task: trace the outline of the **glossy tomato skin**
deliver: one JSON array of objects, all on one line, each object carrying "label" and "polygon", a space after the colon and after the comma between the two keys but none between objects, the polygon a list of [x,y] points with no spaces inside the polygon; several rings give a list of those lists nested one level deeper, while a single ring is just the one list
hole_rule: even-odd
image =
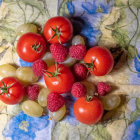
[{"label": "glossy tomato skin", "polygon": [[92,101],[86,101],[85,97],[80,97],[82,98],[78,98],[74,104],[73,110],[75,117],[79,122],[90,125],[90,124],[94,124],[98,122],[101,118],[103,114],[104,111],[103,108],[101,101],[98,98],[94,97],[93,97]]},{"label": "glossy tomato skin", "polygon": [[[44,77],[45,83],[47,87],[50,91],[59,93],[60,94],[64,93],[69,92],[74,82],[74,78],[72,73],[70,69],[64,65],[62,64],[57,64],[57,69],[61,69],[59,71],[61,74],[58,75],[56,79],[56,77],[51,77],[45,76],[49,73],[46,72],[44,75]],[[55,65],[50,66],[47,70],[47,71],[52,72],[56,71],[55,70]]]},{"label": "glossy tomato skin", "polygon": [[[33,33],[27,33],[23,35],[19,38],[19,39],[17,43],[17,52],[20,58],[24,60],[25,61],[29,62],[33,62],[38,59],[42,57],[46,51],[46,42],[44,38],[44,37],[39,34]],[[39,45],[40,43],[40,47],[36,50],[38,51],[36,51],[31,47],[36,44]]]},{"label": "glossy tomato skin", "polygon": [[[12,85],[9,89],[8,92],[8,96],[7,93],[5,93],[1,95],[0,96],[0,100],[7,104],[11,105],[16,104],[22,101],[23,98],[25,94],[25,90],[24,87],[16,78],[12,77],[5,77],[7,78],[3,78],[0,82],[0,87],[3,87],[2,81],[5,83],[6,87]],[[2,90],[0,90],[0,95],[2,92]]]},{"label": "glossy tomato skin", "polygon": [[93,75],[98,76],[103,76],[109,73],[109,71],[110,73],[112,69],[114,64],[114,60],[112,55],[108,49],[98,46],[96,46],[91,48],[90,48],[84,58],[84,62],[87,63],[93,63],[94,69],[91,71],[90,71]]},{"label": "glossy tomato skin", "polygon": [[44,35],[46,39],[49,43],[59,43],[58,37],[56,36],[52,39],[51,39],[55,33],[54,32],[51,28],[56,29],[56,27],[57,27],[60,33],[60,41],[61,43],[65,43],[70,40],[73,34],[73,27],[70,21],[70,20],[65,17],[59,16],[55,17],[53,17],[48,20],[44,26],[43,33],[44,31]]}]

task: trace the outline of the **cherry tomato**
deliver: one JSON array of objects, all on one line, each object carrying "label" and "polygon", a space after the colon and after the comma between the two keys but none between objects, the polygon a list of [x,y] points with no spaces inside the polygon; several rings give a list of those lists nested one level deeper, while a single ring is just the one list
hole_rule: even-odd
[{"label": "cherry tomato", "polygon": [[70,40],[73,34],[73,27],[70,21],[70,20],[65,17],[58,16],[56,17],[50,18],[46,23],[44,27],[44,31],[43,29],[44,35],[46,39],[49,43],[65,43]]},{"label": "cherry tomato", "polygon": [[46,50],[46,42],[44,38],[42,38],[44,37],[40,35],[35,33],[27,33],[23,35],[19,38],[19,39],[17,43],[17,52],[20,58],[24,60],[25,61],[29,62],[33,62],[38,59],[42,57],[44,54]]},{"label": "cherry tomato", "polygon": [[75,117],[79,122],[90,125],[90,124],[94,124],[98,122],[101,118],[103,114],[103,107],[101,102],[98,98],[94,97],[93,98],[91,101],[87,101],[85,97],[80,97],[82,98],[78,98],[74,104],[73,110]]},{"label": "cherry tomato", "polygon": [[59,94],[67,92],[69,92],[74,82],[74,78],[72,73],[70,69],[64,65],[62,64],[56,64],[58,65],[53,65],[49,67],[44,75],[45,82],[47,86],[47,87],[50,91],[59,93]]},{"label": "cherry tomato", "polygon": [[13,77],[5,77],[7,78],[3,78],[0,82],[0,101],[1,99],[4,103],[12,105],[12,104],[16,104],[22,101],[23,98],[25,94],[24,86],[15,78]]},{"label": "cherry tomato", "polygon": [[103,76],[109,73],[112,69],[114,64],[114,60],[112,55],[108,49],[102,47],[96,46],[94,47],[89,49],[87,53],[84,58],[85,65],[86,63],[88,67],[90,71],[90,72],[96,76]]}]

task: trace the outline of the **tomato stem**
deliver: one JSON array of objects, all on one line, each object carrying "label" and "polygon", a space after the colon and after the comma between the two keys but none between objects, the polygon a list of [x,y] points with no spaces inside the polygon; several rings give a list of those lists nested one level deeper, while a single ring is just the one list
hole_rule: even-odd
[{"label": "tomato stem", "polygon": [[93,71],[94,70],[94,66],[93,62],[91,63],[84,63],[89,70],[89,71]]},{"label": "tomato stem", "polygon": [[58,75],[62,73],[58,72],[60,71],[60,68],[57,68],[57,63],[55,63],[55,71],[54,72],[50,72],[46,70],[43,70],[46,72],[50,74],[52,76],[49,76],[49,75],[45,73],[46,76],[51,78],[52,77],[56,77],[58,81]]},{"label": "tomato stem", "polygon": [[33,46],[32,44],[32,48],[38,53],[39,53],[43,50],[42,49],[38,50],[39,47],[40,49],[41,45],[39,42],[38,46],[36,42]]},{"label": "tomato stem", "polygon": [[14,85],[15,83],[10,84],[12,85],[6,86],[4,82],[2,80],[3,87],[0,87],[0,91],[1,89],[2,91],[0,95],[1,95],[5,93],[6,93],[9,98],[9,96],[8,91],[10,87]]},{"label": "tomato stem", "polygon": [[93,96],[87,95],[86,97],[86,101],[90,102],[93,98]]},{"label": "tomato stem", "polygon": [[59,43],[61,44],[60,37],[61,33],[57,27],[55,28],[57,29],[55,29],[51,27],[51,28],[54,32],[54,34],[48,41],[52,40],[56,35],[58,38]]}]

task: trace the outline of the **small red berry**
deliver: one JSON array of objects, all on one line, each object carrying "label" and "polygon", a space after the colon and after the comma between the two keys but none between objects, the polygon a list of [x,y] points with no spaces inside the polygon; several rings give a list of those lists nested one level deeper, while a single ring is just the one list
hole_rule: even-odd
[{"label": "small red berry", "polygon": [[64,46],[61,44],[51,44],[50,47],[50,51],[52,55],[52,56],[55,60],[57,62],[64,62],[64,61],[66,58],[68,54],[68,49]]},{"label": "small red berry", "polygon": [[79,82],[77,82],[73,84],[71,92],[72,95],[77,98],[82,97],[86,95],[86,91],[87,91],[85,86],[81,83]]},{"label": "small red berry", "polygon": [[78,63],[74,65],[73,68],[73,73],[77,80],[82,80],[86,79],[88,73],[88,69],[87,68],[84,64]]},{"label": "small red berry", "polygon": [[41,77],[43,74],[45,69],[46,70],[47,69],[47,65],[46,62],[40,59],[37,60],[33,63],[32,68],[34,73],[37,77]]},{"label": "small red berry", "polygon": [[103,82],[99,82],[97,85],[97,91],[99,95],[104,95],[110,91],[111,89],[110,85],[106,84],[108,83]]},{"label": "small red berry", "polygon": [[48,109],[52,112],[55,112],[65,104],[65,100],[64,97],[57,93],[53,92],[49,93],[49,95],[47,97],[47,105]]},{"label": "small red berry", "polygon": [[40,86],[36,84],[32,85],[30,85],[27,87],[26,88],[27,97],[31,100],[35,100],[39,97],[38,96],[40,90]]},{"label": "small red berry", "polygon": [[79,60],[83,59],[86,53],[86,46],[79,44],[78,45],[74,45],[69,48],[69,54],[71,57],[76,59]]}]

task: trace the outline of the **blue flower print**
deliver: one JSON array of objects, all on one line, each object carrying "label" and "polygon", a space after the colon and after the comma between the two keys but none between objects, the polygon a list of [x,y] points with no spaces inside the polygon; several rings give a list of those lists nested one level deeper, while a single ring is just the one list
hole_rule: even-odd
[{"label": "blue flower print", "polygon": [[23,67],[32,67],[32,64],[34,63],[27,62],[23,60],[20,58],[19,57],[20,66]]},{"label": "blue flower print", "polygon": [[70,14],[70,15],[74,15],[75,11],[75,10],[74,6],[72,2],[67,2],[67,8]]},{"label": "blue flower print", "polygon": [[89,14],[93,14],[91,15],[96,14],[109,14],[107,13],[111,12],[112,9],[115,1],[113,0],[111,0],[111,1],[107,3],[107,1],[106,0],[102,0],[98,1],[99,0],[93,0],[91,3],[91,0],[86,1],[88,2],[83,2],[82,4],[82,8]]},{"label": "blue flower print", "polygon": [[0,6],[2,2],[2,1],[3,0],[0,0]]},{"label": "blue flower print", "polygon": [[134,58],[134,64],[135,68],[138,73],[138,75],[136,76],[140,77],[140,61],[139,62],[138,58],[140,59],[140,55],[139,54],[137,59],[137,57]]},{"label": "blue flower print", "polygon": [[86,17],[71,17],[71,20],[73,24],[74,30],[74,34],[77,35],[75,34],[80,34],[85,37],[88,41],[88,42],[87,46],[91,46],[96,45],[98,41],[101,34],[102,34],[101,31],[96,28],[94,28],[92,24],[93,24],[92,21],[88,21],[90,20]]},{"label": "blue flower print", "polygon": [[77,99],[70,94],[72,93],[68,93],[64,95],[63,96],[65,97],[66,101],[66,107],[68,111],[67,117],[64,118],[66,119],[62,120],[72,125],[76,125],[80,123],[76,120],[76,119],[73,112],[73,107],[74,103],[76,100]]},{"label": "blue flower print", "polygon": [[83,2],[82,4],[82,8],[89,14],[96,14],[97,12],[97,8],[98,8],[95,4],[95,0],[92,1],[94,2]]},{"label": "blue flower print", "polygon": [[11,137],[12,140],[34,140],[36,136],[36,132],[43,129],[47,127],[49,123],[48,116],[44,116],[39,118],[33,117],[31,117],[27,115],[22,112],[20,114],[16,116],[12,119],[10,121],[8,124],[8,127],[3,130],[3,135],[6,137]]},{"label": "blue flower print", "polygon": [[91,45],[96,45],[99,40],[99,38],[101,35],[102,34],[100,30],[94,28],[88,20],[89,19],[84,18],[85,22],[85,26],[83,28],[81,32],[81,36],[82,35],[86,37],[87,37],[89,45],[88,43],[88,45],[93,46]]},{"label": "blue flower print", "polygon": [[140,140],[140,118],[138,118],[138,119],[131,124],[130,124],[126,130],[126,134],[123,138],[123,140]]}]

